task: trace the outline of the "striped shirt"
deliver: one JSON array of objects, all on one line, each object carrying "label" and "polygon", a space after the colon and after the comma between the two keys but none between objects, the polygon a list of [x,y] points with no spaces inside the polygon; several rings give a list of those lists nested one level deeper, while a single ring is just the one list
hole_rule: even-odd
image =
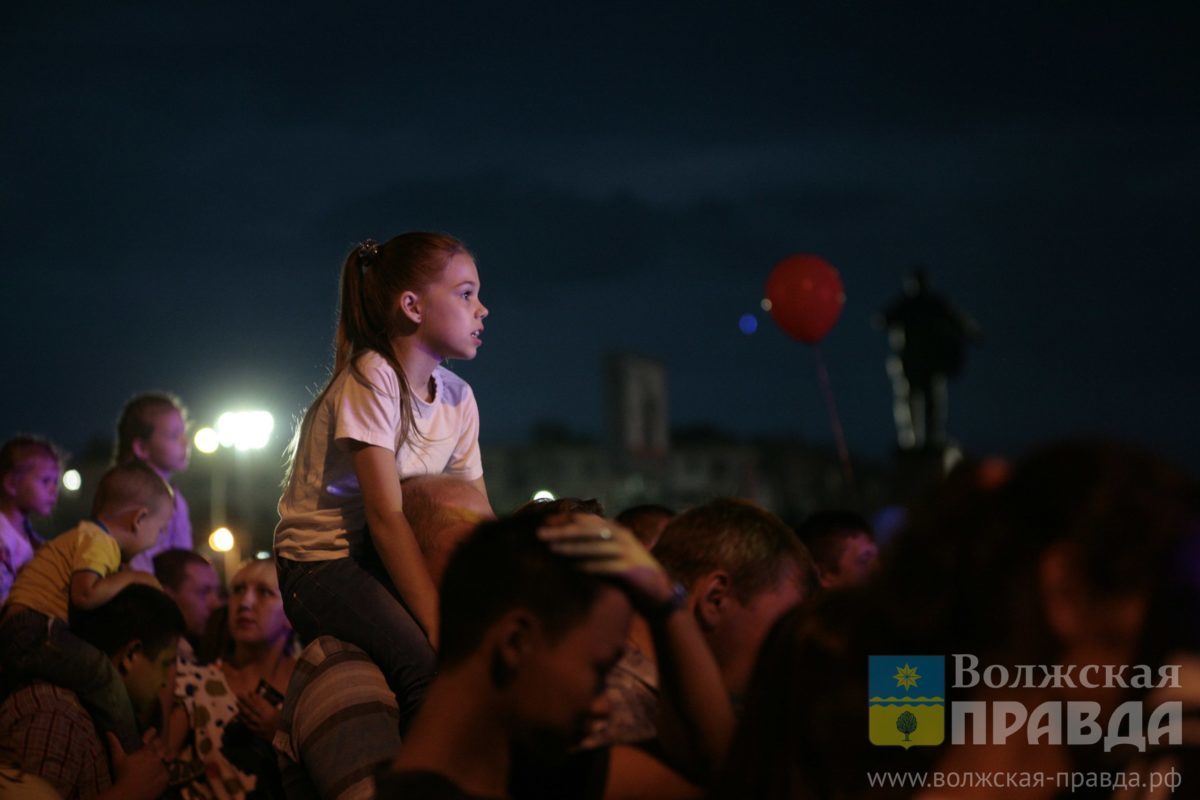
[{"label": "striped shirt", "polygon": [[283,782],[288,798],[335,798],[339,800],[360,800],[374,797],[374,774],[381,764],[394,758],[401,746],[398,705],[380,670],[361,649],[330,636],[321,636],[308,645],[301,654],[289,684],[274,747],[279,754]]}]

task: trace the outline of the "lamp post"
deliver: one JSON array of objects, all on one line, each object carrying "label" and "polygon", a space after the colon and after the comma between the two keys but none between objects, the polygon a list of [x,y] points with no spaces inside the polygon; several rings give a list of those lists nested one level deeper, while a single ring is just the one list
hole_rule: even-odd
[{"label": "lamp post", "polygon": [[211,463],[210,518],[214,529],[208,540],[211,550],[222,554],[226,581],[230,579],[241,558],[241,543],[227,525],[227,461],[222,451],[232,450],[239,453],[263,449],[269,442],[274,426],[273,415],[263,410],[224,412],[217,418],[215,427],[201,427],[195,434],[194,443],[198,452],[215,457]]}]

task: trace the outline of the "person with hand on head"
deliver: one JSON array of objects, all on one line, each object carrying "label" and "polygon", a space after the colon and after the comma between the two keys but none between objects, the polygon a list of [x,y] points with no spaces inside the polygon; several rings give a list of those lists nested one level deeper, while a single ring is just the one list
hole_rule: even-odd
[{"label": "person with hand on head", "polygon": [[378,797],[418,798],[565,797],[597,796],[608,780],[608,751],[567,752],[607,710],[603,678],[620,657],[634,607],[648,619],[666,663],[664,689],[679,695],[681,707],[692,713],[696,743],[707,757],[720,762],[732,732],[732,711],[713,662],[691,618],[680,611],[679,594],[661,567],[626,528],[593,515],[547,515],[535,509],[480,526],[452,555],[442,583],[440,672],[391,770],[377,779]]},{"label": "person with hand on head", "polygon": [[296,435],[289,473],[281,500],[274,547],[287,614],[305,643],[326,634],[362,648],[383,671],[398,700],[404,725],[413,719],[435,670],[438,593],[420,544],[403,509],[402,480],[418,475],[445,474],[465,481],[486,498],[478,440],[479,414],[471,386],[440,365],[445,359],[473,359],[480,346],[486,308],[479,299],[480,279],[473,257],[461,242],[445,234],[416,232],[400,235],[381,245],[368,241],[351,251],[342,268],[341,301],[332,378],[307,411]]},{"label": "person with hand on head", "polygon": [[160,588],[152,574],[129,569],[129,560],[154,542],[173,511],[171,488],[155,471],[138,461],[111,467],[100,480],[93,503],[93,518],[56,537],[40,549],[16,580],[0,620],[0,663],[13,679],[40,678],[76,692],[102,730],[114,732],[127,753],[139,749],[141,741],[128,696],[116,670],[106,655],[73,633],[67,621],[73,610],[91,610],[111,599],[128,585],[139,583]]},{"label": "person with hand on head", "polygon": [[168,755],[182,762],[203,762],[204,778],[181,789],[182,797],[282,797],[275,753],[270,744],[278,726],[283,697],[296,662],[291,653],[293,629],[284,612],[275,566],[271,560],[249,560],[237,570],[231,584],[228,621],[232,652],[210,665],[180,664],[175,681],[176,702],[165,735]]},{"label": "person with hand on head", "polygon": [[[152,800],[161,796],[168,787],[168,773],[163,762],[161,744],[155,731],[147,726],[139,738],[139,750],[129,753],[111,732],[107,734],[108,756],[94,720],[81,704],[78,694],[65,686],[39,679],[16,688],[0,705],[0,752],[8,753],[22,772],[48,782],[62,797],[83,800]],[[138,722],[145,727],[156,709],[159,689],[166,683],[175,659],[175,645],[184,628],[178,607],[159,590],[136,582],[117,592],[112,598],[94,608],[71,611],[72,633],[103,656],[119,679]]]},{"label": "person with hand on head", "polygon": [[[693,617],[720,671],[721,679],[735,708],[740,705],[757,652],[771,625],[785,610],[812,597],[816,582],[812,559],[804,546],[778,517],[751,502],[722,497],[679,514],[665,527],[654,552],[668,573],[685,588],[684,610]],[[675,711],[660,691],[660,658],[642,621],[635,620],[625,654],[609,676],[606,688],[613,711],[607,724],[592,731],[583,746],[588,747],[621,744],[664,751],[683,771],[698,770],[702,778],[709,764],[687,764],[674,744]]]}]

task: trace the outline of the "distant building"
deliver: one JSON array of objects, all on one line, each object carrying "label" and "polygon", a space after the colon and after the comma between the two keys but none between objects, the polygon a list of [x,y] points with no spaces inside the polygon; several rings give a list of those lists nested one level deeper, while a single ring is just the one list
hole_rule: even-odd
[{"label": "distant building", "polygon": [[607,441],[599,442],[576,436],[560,426],[544,425],[529,443],[483,446],[483,458],[489,494],[497,513],[504,513],[529,500],[536,491],[547,490],[558,496],[596,497],[612,515],[633,504],[652,502],[683,509],[719,496],[734,496],[753,500],[793,521],[820,507],[836,505],[870,511],[884,504],[887,498],[887,472],[870,464],[856,464],[857,487],[847,487],[834,448],[795,441],[742,441],[711,428],[670,430],[668,410],[666,368],[656,359],[630,354],[613,354],[605,360],[607,403]]}]

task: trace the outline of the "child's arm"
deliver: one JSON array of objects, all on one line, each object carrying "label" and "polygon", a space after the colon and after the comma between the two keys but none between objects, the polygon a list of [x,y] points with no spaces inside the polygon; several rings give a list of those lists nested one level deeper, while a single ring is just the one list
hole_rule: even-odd
[{"label": "child's arm", "polygon": [[135,583],[141,583],[152,586],[161,590],[161,586],[154,576],[149,573],[135,570],[123,570],[103,578],[96,572],[89,570],[79,570],[72,574],[70,589],[70,601],[73,606],[83,609],[93,609],[107,602],[123,589]]},{"label": "child's arm", "polygon": [[438,595],[422,553],[409,523],[402,511],[402,493],[394,453],[382,447],[355,443],[352,459],[363,497],[371,540],[389,576],[419,625],[423,628],[431,644],[437,648],[437,615]]}]

